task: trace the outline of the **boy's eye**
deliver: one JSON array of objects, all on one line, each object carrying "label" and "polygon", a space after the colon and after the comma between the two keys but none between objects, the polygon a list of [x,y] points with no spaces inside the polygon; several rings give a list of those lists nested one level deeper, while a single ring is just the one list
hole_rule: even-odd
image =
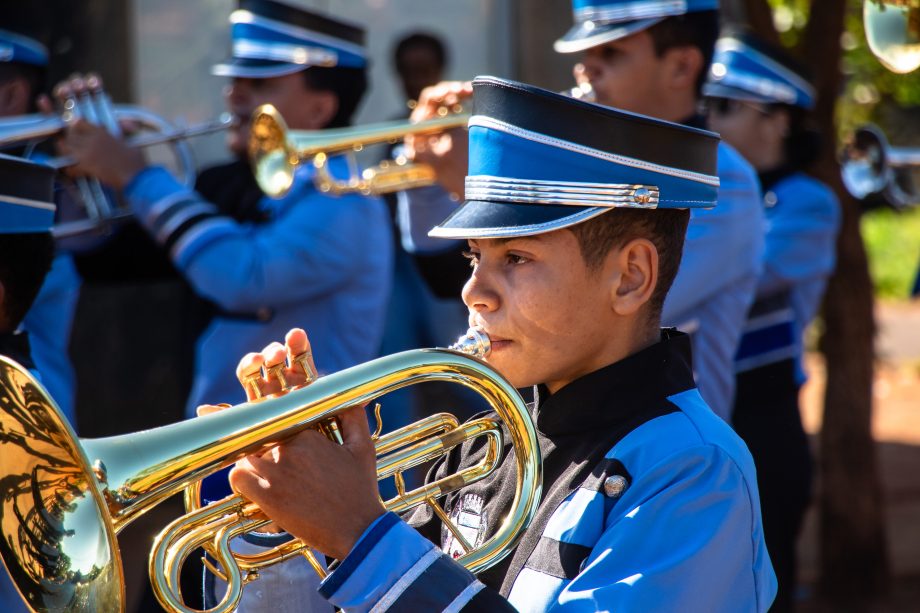
[{"label": "boy's eye", "polygon": [[516,265],[523,264],[529,261],[529,259],[523,256],[511,253],[505,255],[509,264]]},{"label": "boy's eye", "polygon": [[470,250],[466,250],[462,252],[462,256],[466,258],[470,261],[470,268],[475,268],[479,261],[479,253]]}]

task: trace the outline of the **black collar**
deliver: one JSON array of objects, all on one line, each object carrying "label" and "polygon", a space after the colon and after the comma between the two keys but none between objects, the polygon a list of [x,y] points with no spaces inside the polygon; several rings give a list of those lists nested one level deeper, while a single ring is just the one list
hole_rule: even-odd
[{"label": "black collar", "polygon": [[31,358],[30,346],[27,333],[25,332],[14,332],[12,333],[0,333],[0,354],[12,359],[28,369],[34,369],[34,364]]},{"label": "black collar", "polygon": [[763,193],[771,189],[782,180],[798,171],[793,165],[788,164],[784,164],[767,171],[759,173],[759,177]]},{"label": "black collar", "polygon": [[548,436],[571,434],[601,427],[619,426],[631,421],[667,397],[695,387],[691,365],[691,352],[689,336],[674,329],[662,329],[661,341],[641,351],[575,380],[550,396],[545,386],[541,385],[535,389],[536,407],[535,412],[538,430]]}]

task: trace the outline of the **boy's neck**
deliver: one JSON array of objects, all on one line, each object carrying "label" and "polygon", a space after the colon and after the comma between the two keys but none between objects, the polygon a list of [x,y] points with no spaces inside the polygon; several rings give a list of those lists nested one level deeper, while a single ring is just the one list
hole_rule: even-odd
[{"label": "boy's neck", "polygon": [[660,321],[656,321],[642,325],[625,326],[619,331],[610,335],[611,341],[606,348],[597,354],[597,359],[593,361],[581,372],[570,378],[554,381],[545,382],[545,387],[550,394],[554,394],[565,386],[582,377],[618,362],[628,357],[646,349],[660,341]]}]

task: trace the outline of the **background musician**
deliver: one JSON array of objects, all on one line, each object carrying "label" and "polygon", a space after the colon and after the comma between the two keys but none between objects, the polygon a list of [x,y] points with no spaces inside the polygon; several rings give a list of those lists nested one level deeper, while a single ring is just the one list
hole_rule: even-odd
[{"label": "background musician", "polygon": [[799,410],[799,390],[805,381],[803,335],[819,307],[827,280],[835,265],[835,243],[840,221],[839,203],[830,188],[803,172],[820,153],[820,137],[809,121],[816,94],[804,69],[780,50],[743,31],[730,31],[721,37],[705,91],[709,97],[710,125],[750,161],[759,173],[767,222],[764,268],[735,361],[737,389],[731,422],[754,456],[761,495],[765,532],[780,587],[772,611],[792,611],[795,591],[796,565],[796,543],[811,496],[812,464],[810,449]]},{"label": "background musician", "polygon": [[[290,532],[342,562],[323,583],[319,592],[344,610],[658,610],[675,605],[689,611],[767,610],[776,584],[763,541],[752,459],[740,439],[708,408],[693,385],[687,335],[658,327],[660,312],[678,268],[690,207],[715,206],[717,137],[709,133],[593,105],[515,82],[485,76],[473,82],[476,114],[470,126],[470,168],[464,205],[432,231],[433,236],[468,240],[472,272],[463,292],[471,323],[490,335],[493,349],[486,360],[516,387],[535,386],[534,413],[545,473],[542,502],[535,519],[512,554],[476,577],[451,560],[459,551],[453,536],[424,504],[405,521],[383,510],[376,491],[375,454],[364,413],[354,409],[341,415],[345,444],[337,445],[309,429],[264,455],[241,461],[230,475],[234,487]],[[507,450],[496,473],[447,497],[446,512],[475,546],[494,530],[507,510],[515,469]],[[478,462],[482,442],[467,442],[438,463],[430,479]],[[241,361],[240,373],[277,358],[278,345]],[[302,331],[292,332],[287,339],[291,355],[304,350]],[[263,393],[279,391],[278,382],[270,377],[261,380]],[[292,367],[285,372],[288,383],[304,381]]]},{"label": "background musician", "polygon": [[[51,269],[39,294],[25,317],[22,327],[30,333],[32,356],[43,375],[42,381],[71,423],[75,424],[75,374],[68,355],[68,348],[72,324],[79,294],[80,280],[71,255],[67,251],[57,250]],[[15,117],[37,112],[39,96],[43,93],[49,58],[47,49],[36,39],[14,32],[0,29],[0,117]],[[28,156],[40,161],[46,157],[40,152],[21,148],[5,152]],[[55,198],[60,201],[67,194],[58,189]]]},{"label": "background musician", "polygon": [[[190,411],[203,402],[237,402],[242,394],[231,384],[234,365],[231,357],[282,333],[297,322],[311,321],[324,330],[313,341],[323,352],[322,370],[338,370],[375,356],[379,348],[388,289],[392,246],[383,203],[360,195],[331,196],[319,192],[312,182],[312,167],[302,166],[289,195],[273,201],[258,192],[245,159],[249,116],[258,105],[272,103],[294,130],[347,126],[366,89],[364,32],[361,28],[321,14],[270,0],[242,0],[230,19],[234,53],[228,62],[214,66],[214,74],[231,78],[225,101],[239,123],[228,135],[228,147],[239,160],[202,174],[197,192],[185,188],[162,167],[147,165],[141,154],[97,127],[79,121],[69,132],[64,147],[79,160],[78,171],[88,173],[121,190],[139,220],[197,292],[216,304],[216,313],[197,343],[193,386],[189,400]],[[346,160],[335,157],[330,164],[335,175],[346,175]]]}]

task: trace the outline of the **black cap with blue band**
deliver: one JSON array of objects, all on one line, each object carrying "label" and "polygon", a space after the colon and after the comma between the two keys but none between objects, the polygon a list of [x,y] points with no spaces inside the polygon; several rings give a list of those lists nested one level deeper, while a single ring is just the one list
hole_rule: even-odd
[{"label": "black cap with blue band", "polygon": [[364,30],[358,26],[273,0],[241,0],[238,9],[231,14],[232,57],[225,62],[214,66],[211,72],[216,75],[243,78],[267,78],[296,73],[313,66],[364,68],[367,64]]},{"label": "black cap with blue band", "polygon": [[32,38],[6,30],[0,29],[0,62],[21,63],[41,67],[47,67],[49,59],[48,49],[36,40]]},{"label": "black cap with blue band", "polygon": [[806,70],[779,48],[768,45],[747,31],[725,34],[717,41],[714,57],[703,92],[705,96],[745,100],[770,104],[785,104],[810,110],[814,108],[817,93],[806,75]]},{"label": "black cap with blue band", "polygon": [[53,200],[53,193],[55,170],[49,166],[32,162],[21,158],[0,154],[0,234],[21,234],[50,232],[54,221],[55,207]]},{"label": "black cap with blue band", "polygon": [[565,35],[555,42],[554,49],[560,53],[574,53],[617,40],[644,30],[667,18],[702,11],[716,11],[719,7],[719,0],[573,0],[574,25]]},{"label": "black cap with blue band", "polygon": [[614,208],[708,208],[716,205],[719,183],[716,175],[718,134],[585,102],[528,85],[492,77],[480,77],[473,81],[474,113],[469,122],[469,167],[463,205],[428,234],[438,238],[497,238],[532,235],[564,228],[597,216]]}]

